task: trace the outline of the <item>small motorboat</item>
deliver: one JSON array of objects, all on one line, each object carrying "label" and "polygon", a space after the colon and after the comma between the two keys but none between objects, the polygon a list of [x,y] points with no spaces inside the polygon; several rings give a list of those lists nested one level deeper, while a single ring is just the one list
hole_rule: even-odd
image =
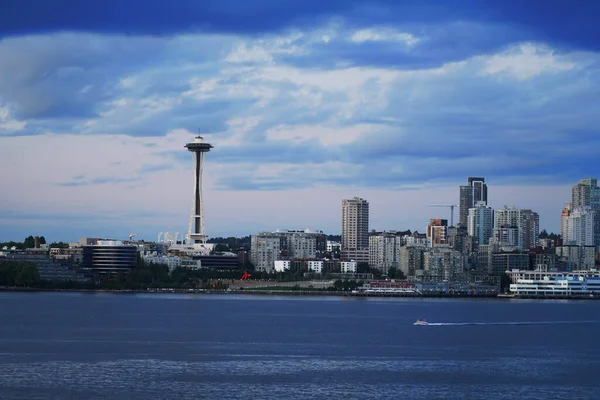
[{"label": "small motorboat", "polygon": [[422,320],[418,319],[414,324],[415,325],[428,325],[428,322],[426,320]]}]

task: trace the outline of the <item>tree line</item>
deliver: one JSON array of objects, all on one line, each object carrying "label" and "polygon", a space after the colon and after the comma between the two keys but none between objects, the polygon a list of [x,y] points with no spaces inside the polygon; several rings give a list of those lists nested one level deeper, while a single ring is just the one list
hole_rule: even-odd
[{"label": "tree line", "polygon": [[40,283],[40,276],[36,265],[32,263],[9,260],[0,260],[0,286],[15,287],[33,287]]}]

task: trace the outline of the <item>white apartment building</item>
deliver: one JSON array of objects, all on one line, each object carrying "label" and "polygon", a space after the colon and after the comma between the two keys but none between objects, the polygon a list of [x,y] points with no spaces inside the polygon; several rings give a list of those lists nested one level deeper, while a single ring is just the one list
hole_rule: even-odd
[{"label": "white apartment building", "polygon": [[323,261],[318,260],[314,260],[312,261],[308,261],[308,267],[309,271],[316,273],[322,273],[323,267]]},{"label": "white apartment building", "polygon": [[290,269],[290,264],[291,264],[289,260],[278,260],[274,261],[274,268],[275,272],[282,272],[286,271]]},{"label": "white apartment building", "polygon": [[347,273],[345,274],[352,273],[356,273],[357,271],[357,262],[355,261],[343,261],[340,263],[341,269],[341,273]]},{"label": "white apartment building", "polygon": [[594,235],[594,229],[597,217],[595,212],[589,207],[578,207],[571,211],[563,222],[565,231],[564,233],[563,242],[565,245],[586,246],[595,246]]},{"label": "white apartment building", "polygon": [[281,251],[280,242],[280,236],[272,233],[261,233],[257,235],[252,235],[251,240],[250,260],[255,267],[256,270],[270,272],[274,270],[275,266],[275,261],[279,260]]}]

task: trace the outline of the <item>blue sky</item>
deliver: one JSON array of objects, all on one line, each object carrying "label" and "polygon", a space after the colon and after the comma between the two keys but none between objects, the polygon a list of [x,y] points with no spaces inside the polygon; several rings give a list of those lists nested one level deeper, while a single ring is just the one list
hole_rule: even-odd
[{"label": "blue sky", "polygon": [[600,39],[599,1],[356,1],[212,0],[83,2],[72,0],[4,0],[0,21],[0,205],[0,240],[19,239],[30,234],[42,234],[53,240],[75,240],[81,236],[126,237],[129,232],[151,241],[162,231],[186,232],[192,192],[192,162],[183,146],[199,130],[215,148],[207,156],[205,170],[205,208],[207,233],[211,236],[249,234],[264,230],[310,228],[339,233],[342,197],[362,196],[371,202],[371,229],[423,229],[430,217],[446,217],[445,210],[425,207],[429,203],[458,203],[458,188],[470,175],[487,177],[492,207],[511,205],[540,212],[541,227],[558,232],[561,206],[570,199],[570,185],[587,176],[597,176],[600,135]]}]

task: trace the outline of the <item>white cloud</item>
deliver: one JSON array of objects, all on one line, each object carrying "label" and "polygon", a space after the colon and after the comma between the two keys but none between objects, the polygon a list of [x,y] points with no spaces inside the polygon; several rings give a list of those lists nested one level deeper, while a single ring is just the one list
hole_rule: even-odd
[{"label": "white cloud", "polygon": [[322,146],[333,147],[353,142],[362,135],[367,135],[379,129],[379,126],[360,124],[358,125],[344,127],[299,125],[293,126],[280,125],[267,130],[265,133],[268,139],[288,142],[299,143],[311,140],[320,142]]},{"label": "white cloud", "polygon": [[364,29],[356,31],[351,37],[352,42],[361,43],[372,41],[389,41],[402,42],[411,48],[420,41],[420,39],[409,33],[398,32],[393,30],[371,28],[373,29]]},{"label": "white cloud", "polygon": [[229,63],[274,63],[274,55],[296,55],[305,54],[306,48],[295,43],[305,35],[300,32],[295,32],[284,36],[277,36],[248,41],[242,41],[225,57],[225,61]]},{"label": "white cloud", "polygon": [[4,132],[8,133],[12,133],[20,131],[24,129],[27,125],[26,121],[19,121],[12,118],[12,110],[7,106],[3,106],[5,107],[0,107],[0,135]]},{"label": "white cloud", "polygon": [[485,66],[482,72],[486,75],[492,75],[502,73],[507,73],[521,80],[531,78],[546,73],[557,73],[571,70],[576,67],[576,63],[570,60],[568,56],[561,56],[557,55],[550,49],[544,46],[529,43],[525,43],[515,47],[504,53],[491,56],[485,58]]}]

